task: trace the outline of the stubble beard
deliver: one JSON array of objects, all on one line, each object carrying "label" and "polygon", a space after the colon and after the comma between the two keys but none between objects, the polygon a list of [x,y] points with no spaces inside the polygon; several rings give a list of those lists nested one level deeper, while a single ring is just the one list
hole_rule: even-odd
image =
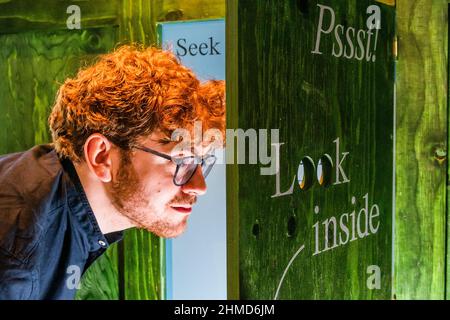
[{"label": "stubble beard", "polygon": [[[120,167],[116,176],[112,181],[109,192],[111,196],[113,204],[117,211],[131,221],[134,226],[139,229],[144,229],[158,236],[166,238],[172,238],[178,236],[186,230],[187,218],[182,221],[177,227],[172,226],[169,222],[157,217],[164,215],[162,211],[159,215],[156,209],[149,201],[150,198],[143,185],[137,173],[132,164],[128,153],[122,150]],[[170,202],[175,202],[179,200],[176,198]]]}]

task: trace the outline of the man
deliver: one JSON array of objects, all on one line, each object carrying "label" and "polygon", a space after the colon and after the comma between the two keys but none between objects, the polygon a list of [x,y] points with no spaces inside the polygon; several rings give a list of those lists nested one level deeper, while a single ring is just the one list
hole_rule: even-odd
[{"label": "man", "polygon": [[195,121],[200,121],[204,130],[214,128],[224,132],[224,82],[211,81],[201,85],[191,70],[181,65],[172,53],[154,48],[143,49],[131,46],[123,46],[114,52],[101,57],[95,65],[80,71],[74,79],[69,79],[60,87],[49,121],[53,139],[53,144],[37,146],[27,151],[3,156],[0,160],[0,299],[72,299],[75,294],[74,287],[66,285],[69,269],[78,268],[82,272],[114,242],[122,239],[121,231],[133,227],[143,228],[161,237],[176,237],[185,230],[187,221],[197,197],[206,192],[205,177],[210,171],[215,159],[205,142],[181,149],[175,148],[180,141],[171,141],[172,134],[176,129],[193,130]]}]

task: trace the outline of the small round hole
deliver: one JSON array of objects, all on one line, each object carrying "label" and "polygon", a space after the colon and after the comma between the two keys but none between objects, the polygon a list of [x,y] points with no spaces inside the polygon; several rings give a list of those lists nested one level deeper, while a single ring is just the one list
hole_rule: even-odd
[{"label": "small round hole", "polygon": [[252,229],[252,233],[255,237],[259,237],[258,236],[260,232],[260,226],[258,222],[254,224]]},{"label": "small round hole", "polygon": [[295,216],[291,216],[288,221],[287,226],[287,233],[288,237],[293,237],[295,235],[297,227],[297,223],[296,218]]},{"label": "small round hole", "polygon": [[317,167],[317,172],[316,170],[318,183],[323,187],[327,187],[331,185],[332,179],[333,163],[331,158],[328,154],[324,154],[319,160]]},{"label": "small round hole", "polygon": [[301,190],[307,190],[313,185],[314,181],[314,174],[315,168],[313,160],[309,157],[304,157],[301,161],[299,165],[297,174],[299,186]]}]

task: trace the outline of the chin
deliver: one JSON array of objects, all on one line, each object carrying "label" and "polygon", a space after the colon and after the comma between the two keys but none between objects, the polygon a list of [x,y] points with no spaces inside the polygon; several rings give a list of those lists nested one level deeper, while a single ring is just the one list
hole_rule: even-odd
[{"label": "chin", "polygon": [[142,228],[160,237],[169,239],[178,237],[184,233],[186,231],[187,227],[187,222],[183,221],[181,224],[176,227],[172,228],[162,229],[157,229],[150,227],[146,227]]},{"label": "chin", "polygon": [[186,228],[184,228],[181,230],[166,232],[162,233],[164,234],[159,235],[160,237],[168,239],[176,238],[180,236],[185,233]]}]

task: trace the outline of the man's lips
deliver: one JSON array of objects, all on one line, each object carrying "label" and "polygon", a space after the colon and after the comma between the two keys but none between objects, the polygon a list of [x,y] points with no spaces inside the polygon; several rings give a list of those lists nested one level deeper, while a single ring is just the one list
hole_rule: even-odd
[{"label": "man's lips", "polygon": [[192,207],[190,206],[172,206],[170,207],[177,211],[181,213],[188,214],[190,214],[192,211]]}]

